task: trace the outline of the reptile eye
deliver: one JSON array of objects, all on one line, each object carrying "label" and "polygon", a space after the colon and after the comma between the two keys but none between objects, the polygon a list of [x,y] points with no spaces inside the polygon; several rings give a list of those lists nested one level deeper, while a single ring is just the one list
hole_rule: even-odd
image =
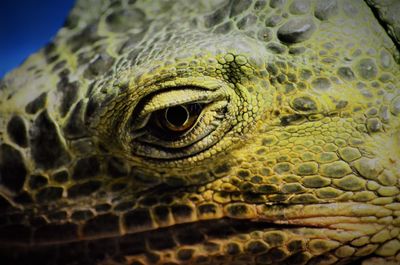
[{"label": "reptile eye", "polygon": [[155,112],[152,118],[151,123],[161,130],[166,133],[177,134],[182,134],[190,130],[196,123],[201,112],[203,108],[202,104],[196,103],[191,104],[179,105],[166,108]]},{"label": "reptile eye", "polygon": [[[194,79],[177,79],[172,82],[158,83],[153,87],[149,85],[147,89],[154,89],[154,91],[138,97],[130,112],[121,107],[120,115],[113,119],[117,121],[111,132],[116,138],[109,137],[110,141],[118,141],[115,146],[125,151],[128,157],[136,158],[140,157],[164,161],[168,163],[196,161],[208,158],[210,153],[220,152],[231,143],[232,136],[242,133],[231,130],[235,124],[241,103],[241,99],[236,91],[229,86],[225,82],[214,79],[207,79],[207,83],[203,77],[198,80]],[[121,103],[126,101],[121,97]],[[196,86],[197,81],[200,85]]]}]

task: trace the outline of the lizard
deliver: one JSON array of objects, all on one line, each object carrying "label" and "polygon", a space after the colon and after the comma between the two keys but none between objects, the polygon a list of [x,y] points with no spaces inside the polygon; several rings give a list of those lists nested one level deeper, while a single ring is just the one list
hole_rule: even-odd
[{"label": "lizard", "polygon": [[399,19],[400,5],[398,1],[291,0],[172,1],[98,0],[78,0],[63,26],[52,41],[3,78],[0,85],[0,255],[2,264],[350,264],[400,264],[400,116]]}]

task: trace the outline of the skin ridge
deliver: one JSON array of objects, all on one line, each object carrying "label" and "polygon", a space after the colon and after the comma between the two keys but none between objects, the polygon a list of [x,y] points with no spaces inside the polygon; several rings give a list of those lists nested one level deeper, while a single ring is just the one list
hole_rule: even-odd
[{"label": "skin ridge", "polygon": [[338,264],[400,264],[400,258],[400,118],[400,73],[397,29],[400,25],[393,15],[399,6],[375,1],[313,0],[264,0],[199,1],[192,3],[181,1],[158,2],[122,0],[112,1],[79,0],[52,42],[30,57],[18,68],[8,73],[0,83],[0,256],[3,264]]}]

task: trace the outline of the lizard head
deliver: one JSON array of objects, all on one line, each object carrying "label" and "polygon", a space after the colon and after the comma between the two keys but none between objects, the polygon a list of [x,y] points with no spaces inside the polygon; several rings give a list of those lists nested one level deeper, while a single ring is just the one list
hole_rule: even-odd
[{"label": "lizard head", "polygon": [[7,121],[7,134],[0,149],[1,191],[7,221],[0,228],[0,249],[23,251],[21,256],[10,254],[10,260],[25,260],[24,256],[46,257],[56,263],[80,260],[93,263],[170,264],[344,264],[369,257],[392,260],[400,249],[398,213],[399,209],[399,118],[400,108],[398,51],[393,40],[379,23],[370,7],[363,2],[327,1],[272,1],[206,1],[193,4],[178,2],[100,1],[95,7],[91,1],[79,1],[53,42],[5,78],[2,92],[5,96],[0,109]]}]

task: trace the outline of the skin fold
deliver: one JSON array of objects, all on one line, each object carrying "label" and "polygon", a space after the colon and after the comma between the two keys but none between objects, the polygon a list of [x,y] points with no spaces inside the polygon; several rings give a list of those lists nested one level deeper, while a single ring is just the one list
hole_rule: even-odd
[{"label": "skin fold", "polygon": [[0,83],[0,264],[261,264],[400,264],[400,112],[399,23],[400,4],[395,1],[325,0],[140,1],[124,0],[110,1],[78,0],[64,25],[50,44],[31,56],[18,68],[9,73]]}]

